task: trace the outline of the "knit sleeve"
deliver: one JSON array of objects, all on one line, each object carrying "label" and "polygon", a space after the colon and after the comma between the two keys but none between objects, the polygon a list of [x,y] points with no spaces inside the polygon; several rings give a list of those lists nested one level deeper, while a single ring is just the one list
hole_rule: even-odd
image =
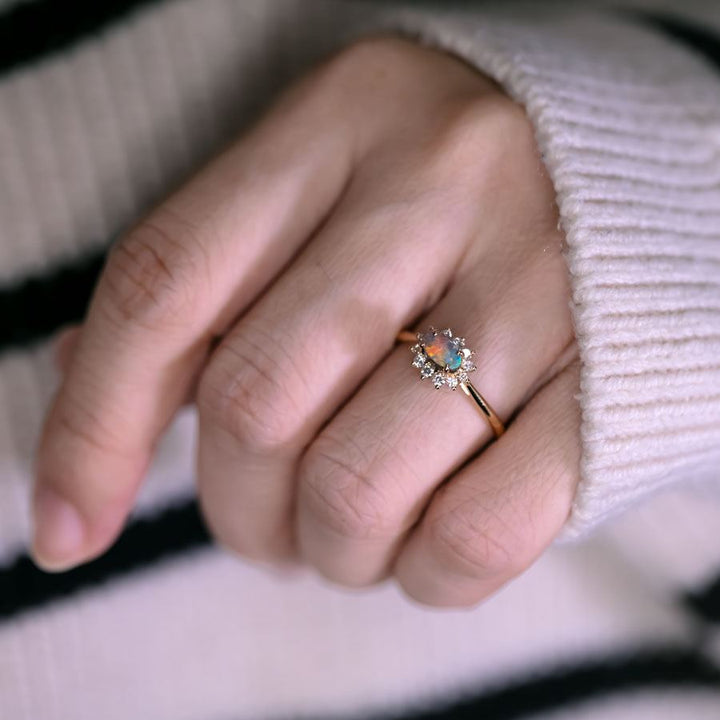
[{"label": "knit sleeve", "polygon": [[581,478],[572,511],[560,540],[583,536],[594,526],[662,486],[688,479],[720,482],[720,76],[702,55],[628,16],[561,10],[493,11],[483,7],[450,12],[409,11],[394,17],[390,25],[422,42],[454,52],[500,83],[527,111],[554,187],[566,241],[565,255],[572,285],[572,311],[581,360]]}]

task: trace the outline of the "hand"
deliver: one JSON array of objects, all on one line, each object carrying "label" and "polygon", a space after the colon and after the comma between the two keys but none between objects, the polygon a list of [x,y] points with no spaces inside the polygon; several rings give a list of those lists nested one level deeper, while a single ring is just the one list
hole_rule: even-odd
[{"label": "hand", "polygon": [[[400,39],[378,38],[357,42],[288,90],[248,134],[136,226],[111,252],[81,331],[63,353],[67,372],[47,418],[37,456],[34,555],[48,570],[65,568],[99,555],[113,542],[124,524],[158,439],[184,401],[196,400],[200,423],[197,477],[201,508],[218,543],[247,558],[270,562],[307,562],[336,583],[361,587],[391,576],[418,602],[440,606],[472,606],[530,565],[557,534],[568,516],[579,473],[578,361],[569,307],[569,287],[552,187],[536,150],[532,129],[521,108],[479,73],[451,56]],[[394,343],[398,330],[454,327],[476,352],[475,383],[509,427],[492,445],[490,429],[466,395],[420,383],[407,345]]]}]

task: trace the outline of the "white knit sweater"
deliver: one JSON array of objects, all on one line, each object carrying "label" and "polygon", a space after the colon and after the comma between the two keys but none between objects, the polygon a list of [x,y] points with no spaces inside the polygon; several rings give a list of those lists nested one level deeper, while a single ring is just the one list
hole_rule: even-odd
[{"label": "white knit sweater", "polygon": [[423,38],[458,52],[500,82],[525,107],[536,128],[539,145],[556,189],[562,225],[567,237],[566,256],[572,284],[575,327],[581,357],[582,479],[565,536],[574,536],[664,484],[700,477],[720,484],[720,166],[720,88],[715,71],[680,47],[670,47],[648,29],[612,18],[562,11],[550,12],[536,4],[518,19],[514,12],[495,15],[486,11],[479,22],[467,13],[440,22],[436,17],[402,21],[403,27],[417,26]]},{"label": "white knit sweater", "polygon": [[[0,596],[16,609],[0,620],[0,720],[173,719],[369,716],[483,692],[551,668],[650,647],[694,652],[698,625],[674,600],[683,590],[696,590],[720,572],[720,73],[702,52],[658,30],[656,22],[615,9],[577,9],[577,3],[464,5],[455,11],[428,2],[412,8],[337,0],[172,0],[152,3],[35,62],[19,63],[0,79],[0,284],[8,290],[96,253],[259,112],[276,89],[354,37],[385,28],[455,52],[498,81],[528,112],[557,194],[573,293],[572,306],[581,359],[582,479],[569,521],[559,542],[534,567],[489,602],[471,611],[434,611],[414,606],[390,584],[358,593],[330,587],[311,573],[284,576],[257,569],[208,546],[111,578],[107,584],[23,608],[27,579],[12,571],[0,577]],[[32,454],[44,410],[57,380],[46,336],[31,344],[4,343],[0,363],[0,564],[8,568],[27,549]],[[543,718],[720,718],[720,692],[704,686],[675,695],[638,692],[550,711]],[[188,410],[171,426],[132,518],[150,518],[193,495],[194,415]],[[720,37],[720,6],[713,2],[662,3],[665,7]],[[20,305],[15,316],[1,319],[4,327],[25,322]],[[2,0],[0,24],[16,4]],[[40,11],[48,0],[26,0]]]}]

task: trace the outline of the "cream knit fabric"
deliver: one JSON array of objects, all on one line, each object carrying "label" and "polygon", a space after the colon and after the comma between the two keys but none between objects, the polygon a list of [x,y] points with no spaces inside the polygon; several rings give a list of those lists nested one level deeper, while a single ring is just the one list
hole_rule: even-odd
[{"label": "cream knit fabric", "polygon": [[517,18],[517,8],[503,14],[484,11],[480,20],[470,12],[441,20],[420,15],[400,21],[403,28],[415,28],[424,40],[453,50],[499,81],[524,106],[536,127],[539,146],[556,188],[573,291],[573,311],[582,364],[582,481],[564,538],[576,536],[660,486],[690,478],[720,483],[720,86],[714,71],[684,48],[671,47],[648,28],[561,9],[552,12],[534,5]]}]

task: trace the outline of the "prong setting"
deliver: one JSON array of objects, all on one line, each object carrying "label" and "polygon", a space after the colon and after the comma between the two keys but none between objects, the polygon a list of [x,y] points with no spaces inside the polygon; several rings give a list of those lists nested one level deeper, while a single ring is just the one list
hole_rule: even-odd
[{"label": "prong setting", "polygon": [[460,384],[468,382],[468,373],[476,371],[476,365],[471,359],[475,354],[465,346],[465,338],[455,335],[450,328],[439,330],[431,326],[426,332],[418,332],[416,336],[418,342],[409,348],[414,356],[411,364],[419,370],[421,379],[430,379],[436,390],[444,386],[454,391]]}]

